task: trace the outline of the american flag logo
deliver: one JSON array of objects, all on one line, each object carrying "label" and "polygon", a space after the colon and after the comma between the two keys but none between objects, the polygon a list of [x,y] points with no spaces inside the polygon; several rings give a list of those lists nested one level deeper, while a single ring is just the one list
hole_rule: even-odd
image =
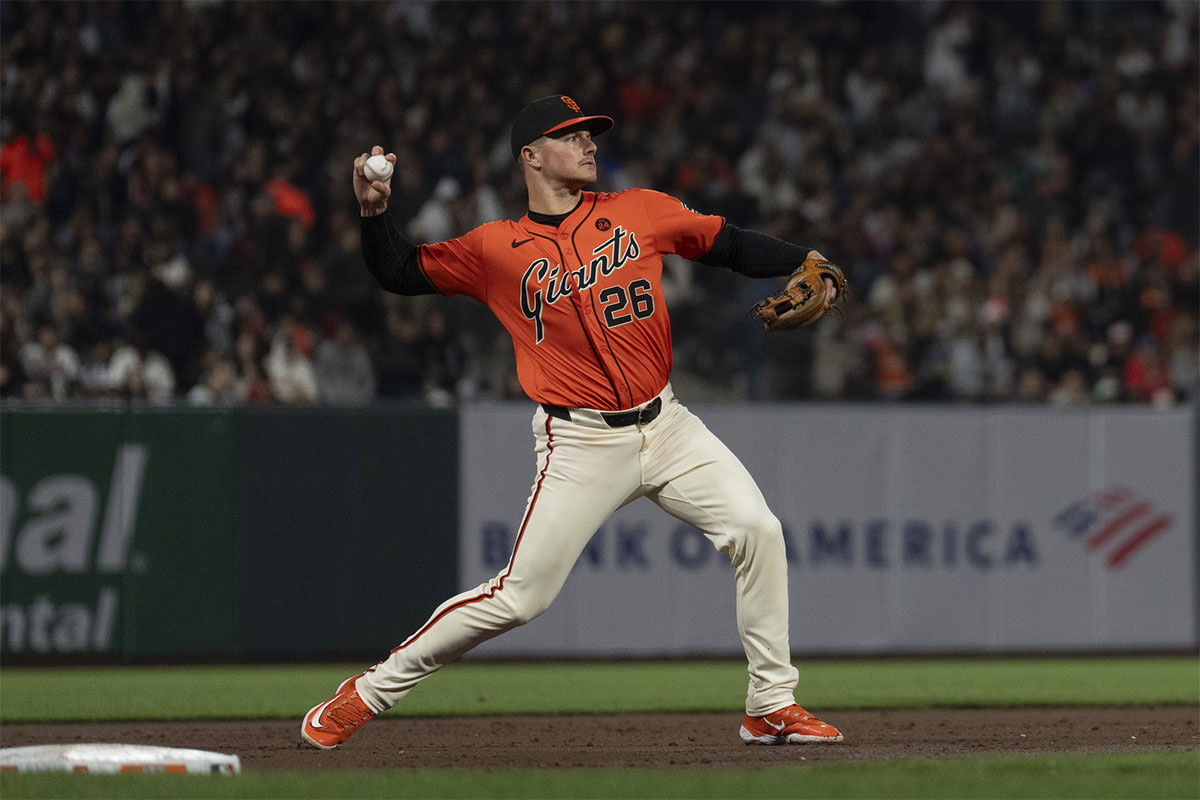
[{"label": "american flag logo", "polygon": [[1174,518],[1169,514],[1156,513],[1151,502],[1141,498],[1132,490],[1122,486],[1113,486],[1093,493],[1065,508],[1054,517],[1053,527],[1064,531],[1072,538],[1083,538],[1088,553],[1103,551],[1108,568],[1117,569],[1124,565],[1134,553],[1171,527]]}]

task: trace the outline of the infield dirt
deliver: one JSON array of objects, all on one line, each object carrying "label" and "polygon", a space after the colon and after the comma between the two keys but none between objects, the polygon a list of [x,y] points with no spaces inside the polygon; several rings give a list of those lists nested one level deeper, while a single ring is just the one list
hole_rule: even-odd
[{"label": "infield dirt", "polygon": [[422,767],[500,768],[661,767],[723,768],[789,764],[960,756],[1069,753],[1123,753],[1200,750],[1200,707],[1142,708],[1085,708],[853,711],[824,713],[821,717],[842,729],[847,741],[841,744],[773,747],[745,746],[737,736],[740,716],[732,714],[477,717],[444,719],[378,718],[335,751],[319,751],[301,743],[298,732],[301,715],[290,721],[5,724],[0,730],[0,746],[110,742],[194,748],[240,755],[244,770],[347,770]]}]

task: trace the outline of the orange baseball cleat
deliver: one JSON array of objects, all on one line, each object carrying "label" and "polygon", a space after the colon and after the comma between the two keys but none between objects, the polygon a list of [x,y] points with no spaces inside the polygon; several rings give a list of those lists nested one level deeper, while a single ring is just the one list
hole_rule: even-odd
[{"label": "orange baseball cleat", "polygon": [[355,676],[343,682],[331,699],[316,706],[307,713],[302,723],[301,734],[303,739],[316,747],[323,749],[333,749],[345,742],[358,728],[375,716],[375,712],[371,711],[361,699],[356,690],[356,684],[359,676]]},{"label": "orange baseball cleat", "polygon": [[764,744],[768,745],[787,744],[832,743],[842,742],[844,737],[840,731],[833,726],[823,722],[796,703],[762,717],[754,717],[747,715],[740,729],[740,735],[745,744]]}]

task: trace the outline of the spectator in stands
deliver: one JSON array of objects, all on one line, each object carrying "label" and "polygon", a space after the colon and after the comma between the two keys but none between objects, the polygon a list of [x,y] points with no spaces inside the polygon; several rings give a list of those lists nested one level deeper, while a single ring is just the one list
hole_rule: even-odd
[{"label": "spectator in stands", "polygon": [[1137,345],[1125,363],[1123,376],[1124,388],[1128,398],[1136,402],[1148,402],[1157,405],[1171,405],[1173,401],[1173,391],[1167,367],[1163,362],[1157,345],[1151,339],[1143,339]]},{"label": "spectator in stands", "polygon": [[236,339],[235,356],[233,360],[235,375],[235,394],[242,402],[252,405],[268,404],[274,402],[273,390],[265,368],[263,355],[257,337],[248,330],[243,330]]},{"label": "spectator in stands", "polygon": [[309,354],[308,332],[294,317],[286,315],[274,336],[265,361],[266,373],[269,379],[273,396],[282,403],[292,405],[308,405],[316,403],[319,398],[317,378],[313,362]]},{"label": "spectator in stands", "polygon": [[123,344],[116,349],[109,364],[109,384],[118,396],[133,400],[143,400],[155,404],[166,404],[173,401],[176,383],[175,374],[169,361],[164,355],[153,348],[149,334],[144,331],[136,331],[131,342]]},{"label": "spectator in stands", "polygon": [[28,116],[22,112],[13,116],[9,135],[0,147],[0,200],[6,203],[14,201],[14,196],[18,191],[34,205],[43,205],[47,196],[47,170],[55,157],[56,149],[54,143],[48,134],[34,125]]},{"label": "spectator in stands", "polygon": [[347,320],[337,319],[332,324],[331,334],[320,342],[317,347],[314,366],[319,394],[321,401],[335,406],[364,406],[375,400],[376,377],[369,353],[358,337],[352,323]]},{"label": "spectator in stands", "polygon": [[417,344],[424,361],[424,396],[427,404],[436,407],[453,405],[459,386],[459,382],[465,372],[465,353],[460,343],[450,335],[446,314],[439,308],[430,308],[426,315],[424,331]]},{"label": "spectator in stands", "polygon": [[61,340],[59,328],[53,321],[44,320],[37,327],[36,338],[22,345],[19,355],[24,379],[24,396],[33,399],[50,398],[61,401],[72,396],[77,382],[79,370],[79,357],[71,347]]},{"label": "spectator in stands", "polygon": [[110,397],[115,394],[110,375],[110,365],[114,352],[114,341],[110,338],[101,338],[92,345],[82,361],[79,372],[80,397],[95,399]]},{"label": "spectator in stands", "polygon": [[420,328],[416,320],[390,307],[386,319],[386,329],[374,354],[374,360],[377,365],[380,397],[387,399],[417,399],[421,397],[425,371],[418,344],[420,335]]},{"label": "spectator in stands", "polygon": [[203,359],[204,367],[201,380],[188,391],[186,398],[190,406],[229,406],[238,404],[241,400],[233,364],[214,348],[208,351]]}]

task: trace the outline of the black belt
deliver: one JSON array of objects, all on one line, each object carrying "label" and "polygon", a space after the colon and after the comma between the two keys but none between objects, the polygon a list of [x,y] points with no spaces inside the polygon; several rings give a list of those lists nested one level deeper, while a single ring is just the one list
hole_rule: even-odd
[{"label": "black belt", "polygon": [[[662,408],[661,396],[656,398],[640,409],[636,409],[624,412],[601,412],[602,417],[609,427],[616,428],[637,424],[645,425],[657,418]],[[550,416],[569,421],[571,420],[569,408],[545,403],[541,403],[543,410]]]}]

